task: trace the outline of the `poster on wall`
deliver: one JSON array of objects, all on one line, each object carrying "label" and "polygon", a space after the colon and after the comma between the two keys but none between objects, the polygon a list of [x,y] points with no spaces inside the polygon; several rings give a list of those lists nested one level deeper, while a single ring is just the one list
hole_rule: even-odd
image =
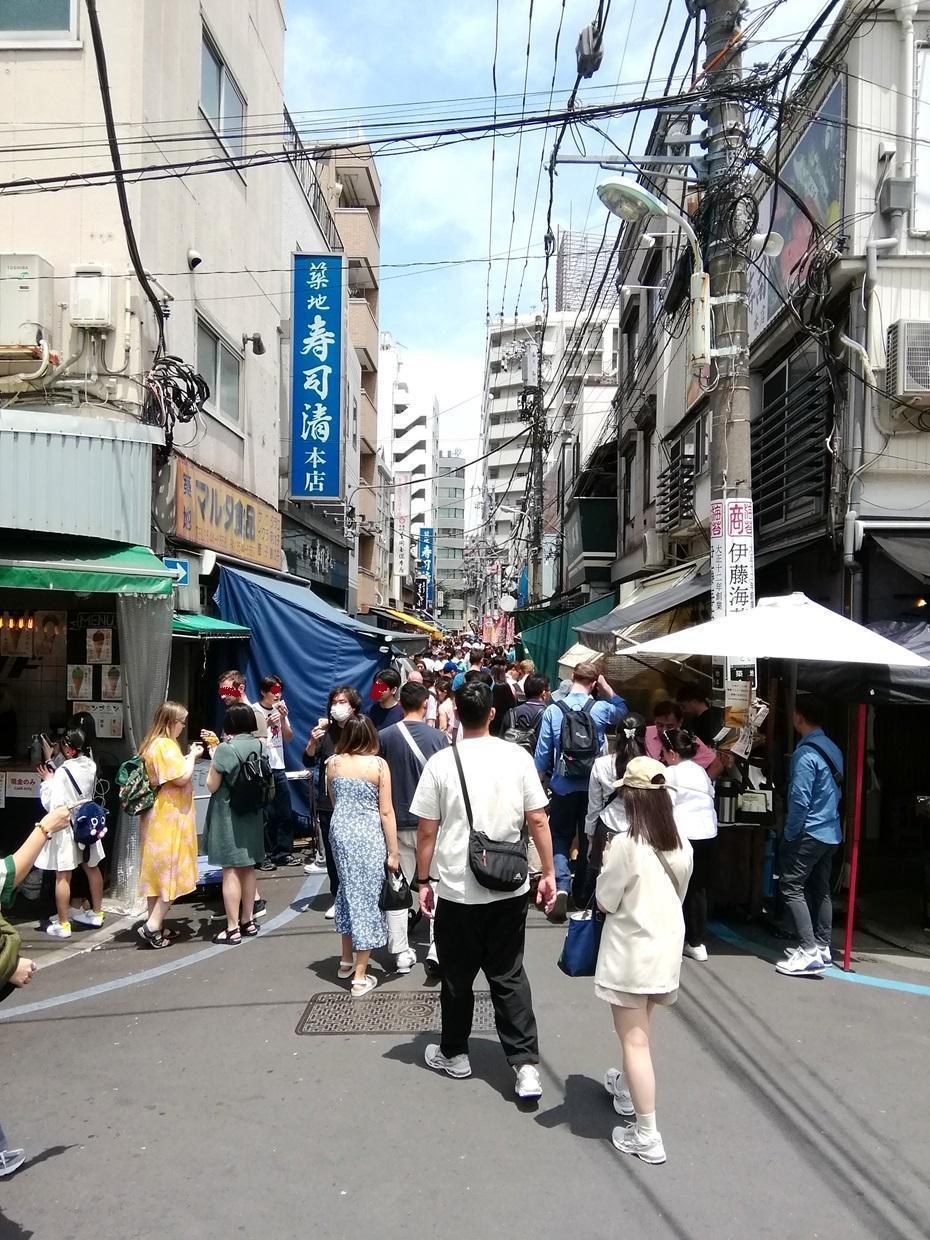
[{"label": "poster on wall", "polygon": [[121,739],[123,735],[123,709],[121,704],[104,702],[89,702],[85,708],[94,720],[96,730],[98,738],[115,739]]},{"label": "poster on wall", "polygon": [[113,660],[113,639],[112,628],[92,627],[87,630],[86,636],[87,652],[87,661],[92,664],[109,663]]},{"label": "poster on wall", "polygon": [[92,688],[93,684],[93,667],[89,664],[67,664],[67,701],[90,701],[93,696]]},{"label": "poster on wall", "polygon": [[4,772],[0,772],[0,809],[5,808],[6,786],[6,776]]},{"label": "poster on wall", "polygon": [[45,658],[63,654],[67,638],[68,620],[66,611],[55,611],[45,610],[35,612],[34,625],[34,657]]},{"label": "poster on wall", "polygon": [[120,665],[112,664],[102,669],[101,680],[101,697],[107,701],[121,701],[123,696],[122,683],[122,670]]},{"label": "poster on wall", "polygon": [[33,654],[33,629],[25,627],[19,627],[14,618],[14,623],[4,624],[0,632],[0,654],[10,656],[25,658],[31,658]]}]

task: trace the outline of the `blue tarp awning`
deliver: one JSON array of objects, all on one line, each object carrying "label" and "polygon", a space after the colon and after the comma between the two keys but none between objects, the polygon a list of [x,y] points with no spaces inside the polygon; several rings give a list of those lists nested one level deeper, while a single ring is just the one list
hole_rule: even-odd
[{"label": "blue tarp awning", "polygon": [[248,627],[252,639],[234,648],[246,677],[250,700],[257,700],[259,680],[270,673],[281,676],[295,738],[285,746],[287,769],[301,769],[303,750],[312,727],[324,713],[330,689],[345,684],[354,686],[366,700],[377,670],[390,662],[394,634],[376,630],[336,609],[306,588],[289,582],[223,566],[215,599],[223,620]]}]

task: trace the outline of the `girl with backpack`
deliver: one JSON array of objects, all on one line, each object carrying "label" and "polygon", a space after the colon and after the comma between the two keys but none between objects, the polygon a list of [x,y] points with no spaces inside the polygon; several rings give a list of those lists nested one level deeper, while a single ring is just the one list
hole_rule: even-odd
[{"label": "girl with backpack", "polygon": [[595,974],[595,995],[609,1004],[622,1050],[621,1067],[608,1070],[604,1083],[618,1113],[634,1124],[612,1130],[614,1148],[653,1164],[665,1163],[666,1153],[657,1126],[655,1076],[650,1049],[651,1019],[656,1006],[673,1004],[677,998],[684,931],[682,904],[693,866],[691,844],[679,835],[662,765],[646,756],[628,761],[619,792],[629,831],[611,837],[596,888],[597,904],[605,916]]},{"label": "girl with backpack", "polygon": [[193,741],[185,756],[177,742],[187,723],[188,710],[178,702],[168,701],[158,707],[151,726],[139,749],[151,787],[157,789],[154,804],[140,816],[141,845],[140,892],[147,900],[149,917],[136,928],[143,946],[155,949],[167,948],[174,936],[163,930],[163,922],[172,902],[196,889],[197,881],[197,834],[192,779],[195,764],[203,752],[202,744]]},{"label": "girl with backpack", "polygon": [[594,893],[597,878],[602,868],[604,854],[608,841],[614,834],[626,832],[629,828],[623,800],[620,794],[620,786],[628,764],[633,758],[645,756],[645,721],[642,716],[631,713],[624,717],[616,727],[615,753],[605,754],[595,760],[589,781],[588,806],[584,830],[588,840],[588,865],[586,874],[585,907]]},{"label": "girl with backpack", "polygon": [[259,929],[252,912],[256,891],[256,866],[264,860],[264,805],[261,780],[255,790],[247,776],[261,764],[262,744],[255,736],[256,718],[252,707],[240,702],[228,708],[222,728],[225,739],[215,749],[206,782],[211,795],[205,825],[205,845],[210,865],[223,867],[222,889],[227,925],[212,938],[214,943],[238,945],[243,935],[253,937]]},{"label": "girl with backpack", "polygon": [[[52,836],[43,847],[35,863],[37,869],[56,872],[55,891],[56,915],[51,918],[45,932],[51,937],[70,938],[72,920],[94,927],[102,926],[103,877],[99,867],[105,855],[101,842],[97,839],[83,848],[75,841],[73,829],[69,828]],[[55,769],[51,764],[40,765],[36,770],[41,780],[39,795],[45,811],[74,806],[93,799],[97,770],[85,732],[78,727],[70,727],[61,739],[60,750],[63,760]],[[80,865],[87,876],[91,908],[71,907],[72,874]]]}]

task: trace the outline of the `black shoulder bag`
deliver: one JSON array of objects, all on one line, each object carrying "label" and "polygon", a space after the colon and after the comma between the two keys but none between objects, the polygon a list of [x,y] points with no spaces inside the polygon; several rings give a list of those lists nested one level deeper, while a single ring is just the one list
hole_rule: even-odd
[{"label": "black shoulder bag", "polygon": [[469,795],[457,746],[452,747],[461,787],[469,829],[468,856],[469,866],[477,882],[486,889],[503,892],[515,892],[528,880],[528,843],[525,822],[521,834],[521,840],[515,843],[496,841],[475,829]]}]

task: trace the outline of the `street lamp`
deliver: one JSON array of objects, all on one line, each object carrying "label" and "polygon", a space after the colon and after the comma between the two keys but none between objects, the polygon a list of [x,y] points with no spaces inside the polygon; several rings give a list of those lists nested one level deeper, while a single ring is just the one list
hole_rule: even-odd
[{"label": "street lamp", "polygon": [[613,177],[597,186],[597,196],[610,213],[633,225],[655,215],[664,216],[676,223],[688,237],[694,256],[694,268],[690,283],[691,319],[691,366],[697,372],[711,363],[710,325],[710,282],[708,273],[704,270],[702,253],[696,232],[688,219],[637,182],[620,177]]}]

